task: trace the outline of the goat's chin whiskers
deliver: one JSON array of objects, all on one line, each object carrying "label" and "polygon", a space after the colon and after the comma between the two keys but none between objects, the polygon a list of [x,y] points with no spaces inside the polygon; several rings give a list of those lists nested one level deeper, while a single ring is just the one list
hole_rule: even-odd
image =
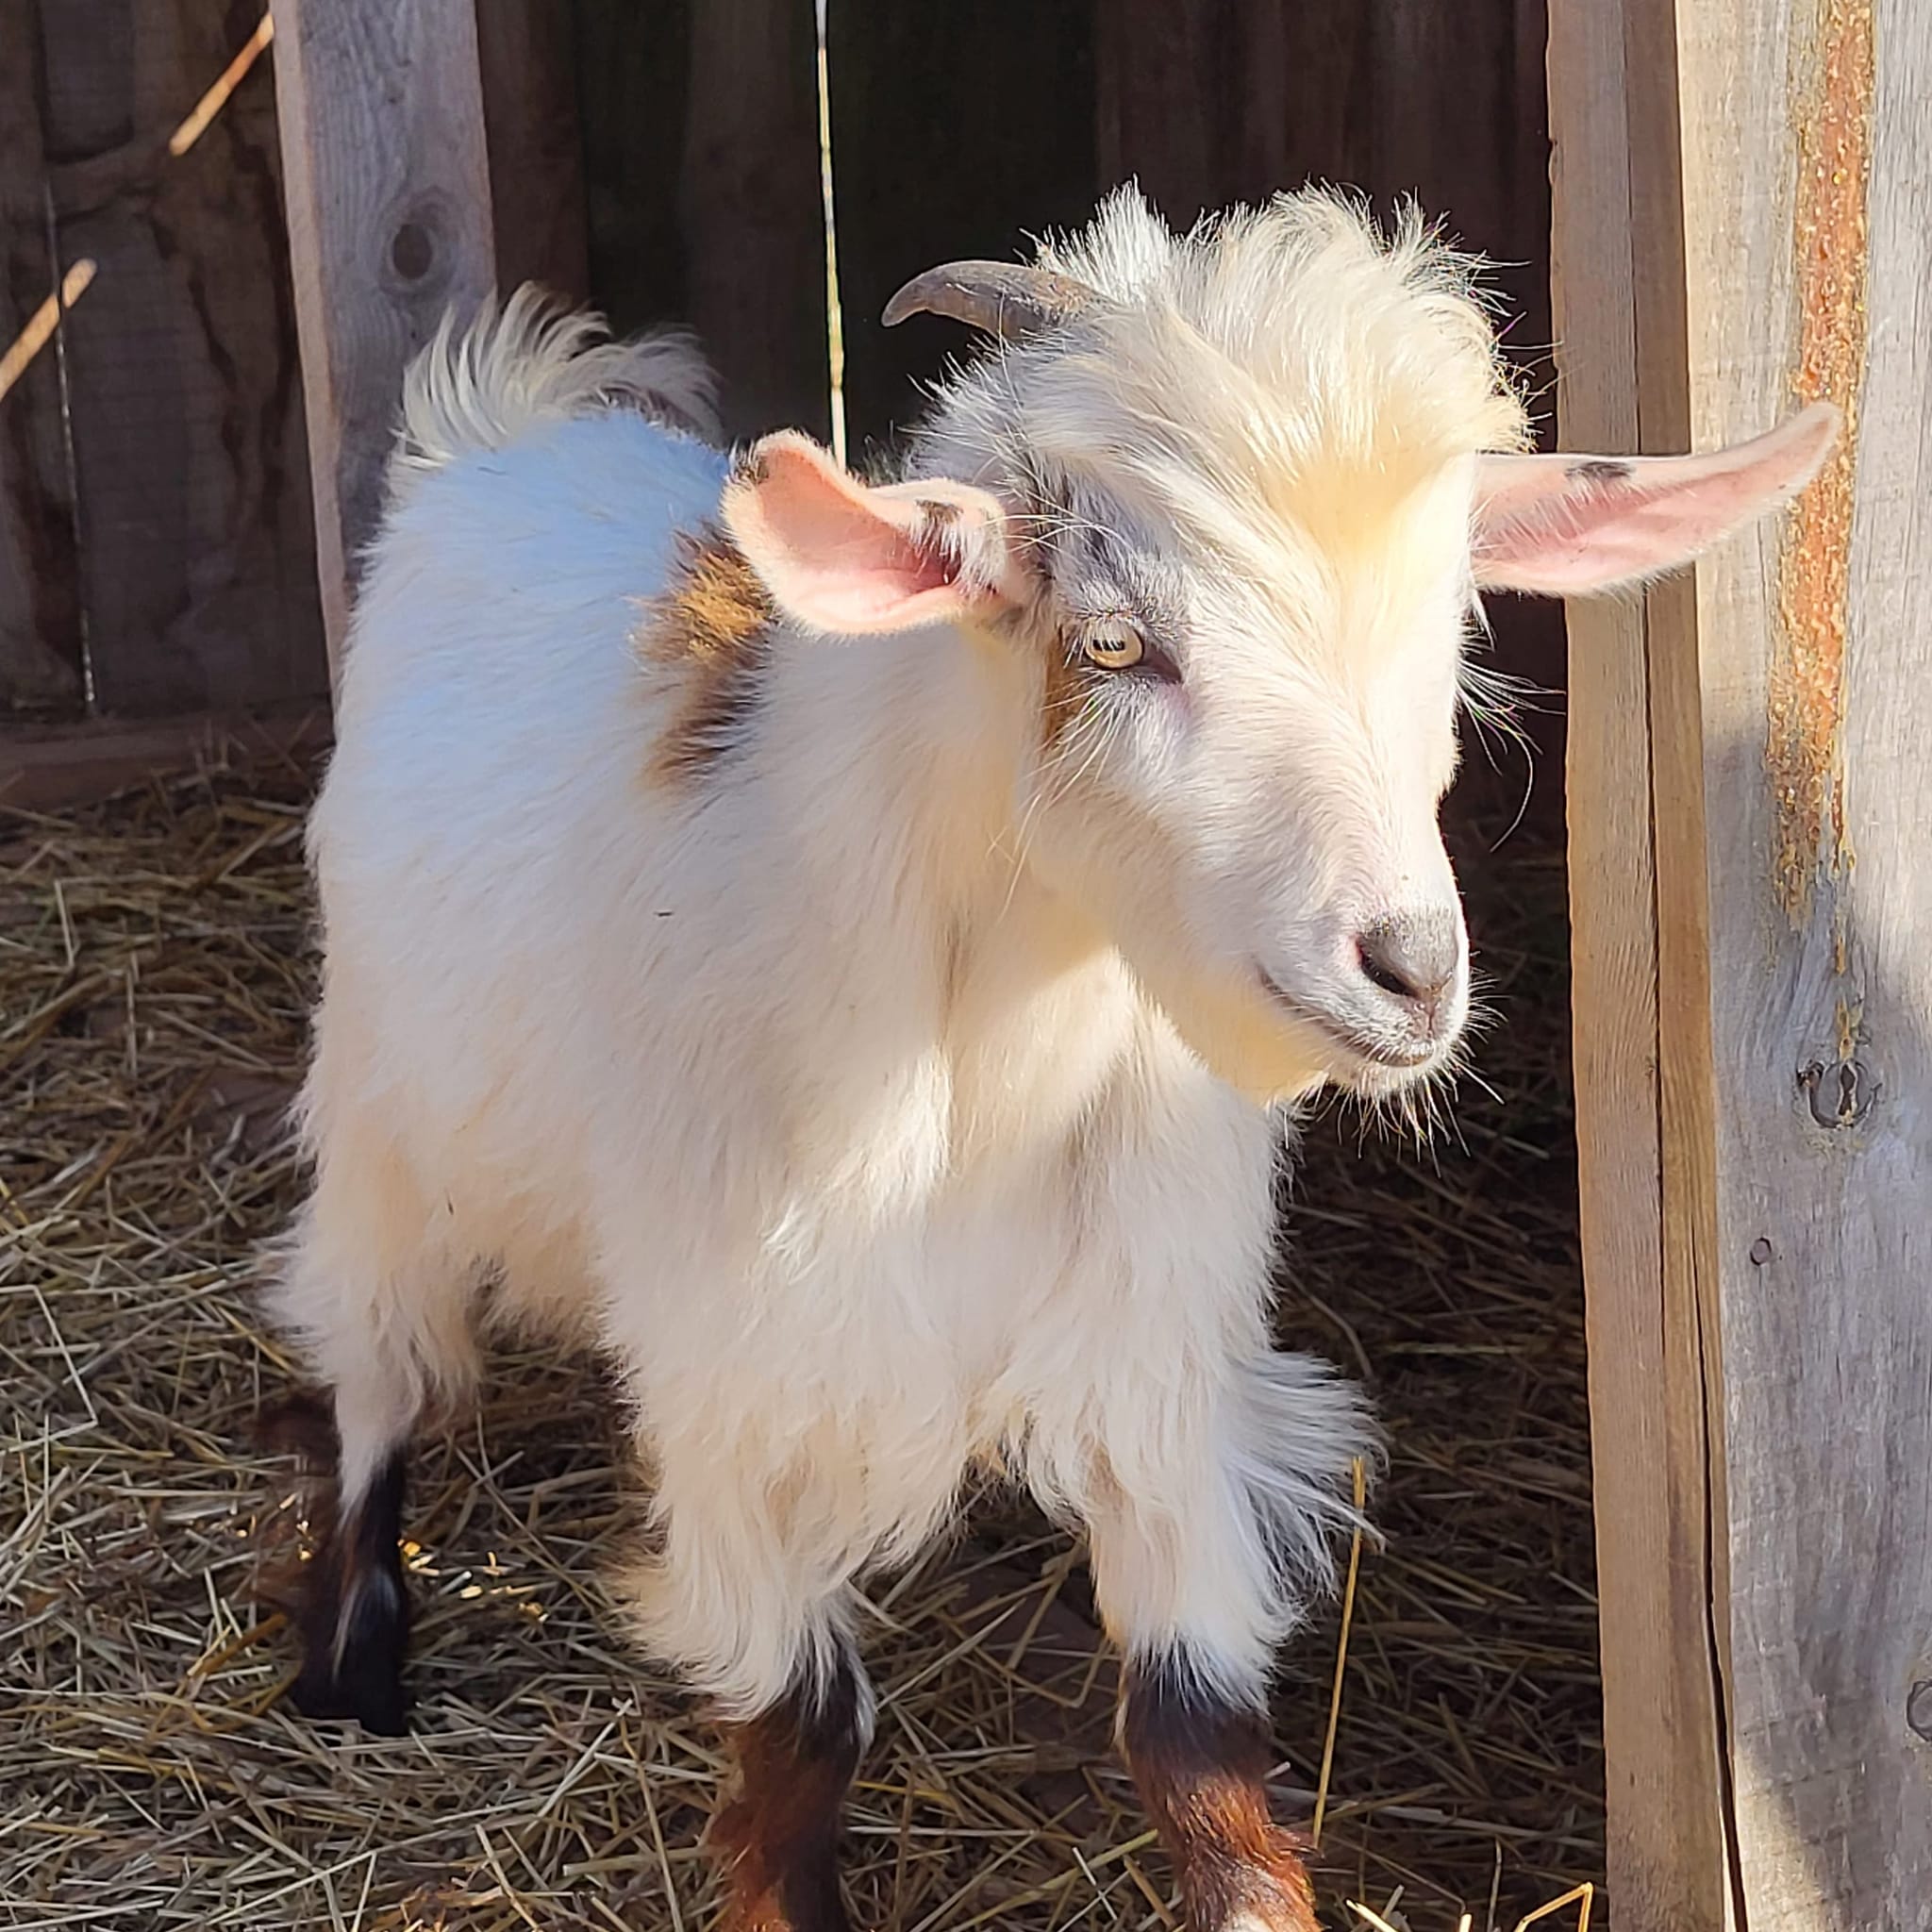
[{"label": "goat's chin whiskers", "polygon": [[1343,1083],[1339,1091],[1356,1118],[1358,1148],[1365,1147],[1370,1131],[1388,1133],[1422,1151],[1430,1147],[1440,1134],[1455,1134],[1460,1145],[1460,1133],[1452,1108],[1454,1090],[1464,1076],[1490,1090],[1471,1069],[1467,1028],[1452,1048],[1425,1071],[1396,1083],[1373,1074]]}]

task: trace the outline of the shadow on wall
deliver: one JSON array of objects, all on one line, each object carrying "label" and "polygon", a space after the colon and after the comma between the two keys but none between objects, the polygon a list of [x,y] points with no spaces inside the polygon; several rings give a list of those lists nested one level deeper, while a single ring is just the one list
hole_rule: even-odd
[{"label": "shadow on wall", "polygon": [[1932,679],[1932,641],[1904,625],[1889,639],[1873,630],[1867,648],[1893,667],[1889,680],[1874,666],[1849,687],[1840,774],[1857,869],[1816,878],[1795,924],[1773,890],[1778,817],[1760,732],[1711,741],[1708,752],[1716,1124],[1724,1458],[1715,1492],[1727,1497],[1730,1747],[1748,1923],[1846,1932],[1925,1924],[1932,1846],[1932,1692],[1911,1693],[1932,1674],[1932,1300],[1925,1292],[1928,1193],[1932,1184],[1932,975],[1924,952],[1932,897],[1922,849],[1932,808],[1924,712],[1897,696]]}]

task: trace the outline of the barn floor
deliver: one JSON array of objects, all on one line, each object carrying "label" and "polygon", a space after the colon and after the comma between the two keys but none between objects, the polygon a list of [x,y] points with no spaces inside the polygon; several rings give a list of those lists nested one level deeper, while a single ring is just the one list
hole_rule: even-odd
[{"label": "barn floor", "polygon": [[[414,1470],[417,1733],[395,1743],[300,1723],[279,1701],[293,1657],[273,1580],[297,1549],[301,1499],[290,1464],[257,1444],[255,1416],[291,1390],[292,1364],[256,1320],[251,1250],[290,1207],[294,1180],[275,1122],[298,1069],[310,953],[299,830],[302,779],[198,778],[49,820],[0,815],[0,1926],[693,1929],[708,1921],[710,1868],[697,1848],[721,1763],[702,1717],[630,1656],[600,1592],[600,1566],[635,1503],[608,1396],[593,1365],[536,1356],[503,1361],[483,1412],[455,1418]],[[1462,866],[1499,1015],[1448,1132],[1422,1153],[1338,1115],[1309,1132],[1281,1327],[1368,1377],[1392,1431],[1393,1463],[1375,1509],[1389,1542],[1363,1552],[1318,1877],[1332,1925],[1360,1925],[1348,1898],[1415,1932],[1455,1932],[1461,1913],[1506,1927],[1602,1868],[1602,1774],[1583,1354],[1569,1114],[1563,875],[1556,859],[1471,841]],[[858,1924],[897,1931],[1172,1925],[1168,1873],[1108,1748],[1114,1678],[1066,1544],[1023,1509],[992,1502],[959,1544],[874,1590],[880,1732],[852,1813],[848,1872]],[[1338,1625],[1330,1614],[1293,1644],[1278,1696],[1280,1813],[1307,1822],[1329,1709]]]}]

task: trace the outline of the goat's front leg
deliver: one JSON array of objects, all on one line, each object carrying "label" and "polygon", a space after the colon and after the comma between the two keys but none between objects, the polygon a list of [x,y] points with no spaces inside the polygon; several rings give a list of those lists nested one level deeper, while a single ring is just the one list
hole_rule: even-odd
[{"label": "goat's front leg", "polygon": [[717,1818],[714,1834],[728,1861],[728,1900],[724,1923],[726,1932],[846,1932],[837,1869],[837,1847],[842,1804],[862,1751],[866,1735],[865,1694],[856,1662],[842,1644],[818,1679],[796,1683],[776,1705],[732,1729],[741,1788]]},{"label": "goat's front leg", "polygon": [[1128,1661],[1122,1711],[1122,1742],[1144,1804],[1175,1865],[1189,1925],[1196,1932],[1316,1932],[1310,1881],[1292,1840],[1271,1820],[1264,1779],[1270,1756],[1267,1722],[1250,1706],[1203,1685],[1183,1650],[1163,1657]]},{"label": "goat's front leg", "polygon": [[1173,1402],[1124,1404],[1104,1451],[1108,1481],[1090,1497],[1089,1523],[1097,1595],[1109,1633],[1126,1653],[1121,1741],[1147,1807],[1177,1870],[1190,1932],[1314,1932],[1310,1883],[1293,1839],[1271,1821],[1264,1777],[1270,1757],[1266,1691],[1274,1643],[1298,1622],[1302,1595],[1324,1575],[1327,1544],[1348,1518],[1345,1487],[1352,1459],[1371,1447],[1357,1395],[1307,1357],[1260,1354],[1191,1386],[1175,1377]]},{"label": "goat's front leg", "polygon": [[677,1441],[651,1444],[658,1474],[658,1510],[665,1528],[662,1549],[630,1573],[626,1591],[639,1632],[654,1654],[679,1666],[691,1688],[723,1708],[738,1774],[737,1789],[716,1814],[709,1840],[724,1863],[725,1899],[720,1932],[845,1932],[836,1861],[843,1799],[872,1733],[873,1697],[850,1636],[845,1593],[809,1541],[794,1536],[782,1507],[788,1475],[745,1454],[738,1466]]}]

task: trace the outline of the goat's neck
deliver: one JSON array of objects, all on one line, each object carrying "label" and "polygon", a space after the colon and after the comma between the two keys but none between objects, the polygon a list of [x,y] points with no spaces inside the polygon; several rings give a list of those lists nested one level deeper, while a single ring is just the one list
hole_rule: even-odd
[{"label": "goat's neck", "polygon": [[790,641],[776,659],[760,779],[779,888],[792,899],[795,929],[822,954],[807,1024],[818,1074],[854,1100],[919,1062],[944,1068],[956,1130],[976,1121],[991,1132],[994,1095],[1007,1094],[1030,1112],[1104,1079],[1145,1018],[1143,1002],[1102,928],[1077,904],[1044,882],[1035,862],[1024,783],[1040,724],[1039,673],[1023,655],[998,642],[946,630],[885,639]]}]

